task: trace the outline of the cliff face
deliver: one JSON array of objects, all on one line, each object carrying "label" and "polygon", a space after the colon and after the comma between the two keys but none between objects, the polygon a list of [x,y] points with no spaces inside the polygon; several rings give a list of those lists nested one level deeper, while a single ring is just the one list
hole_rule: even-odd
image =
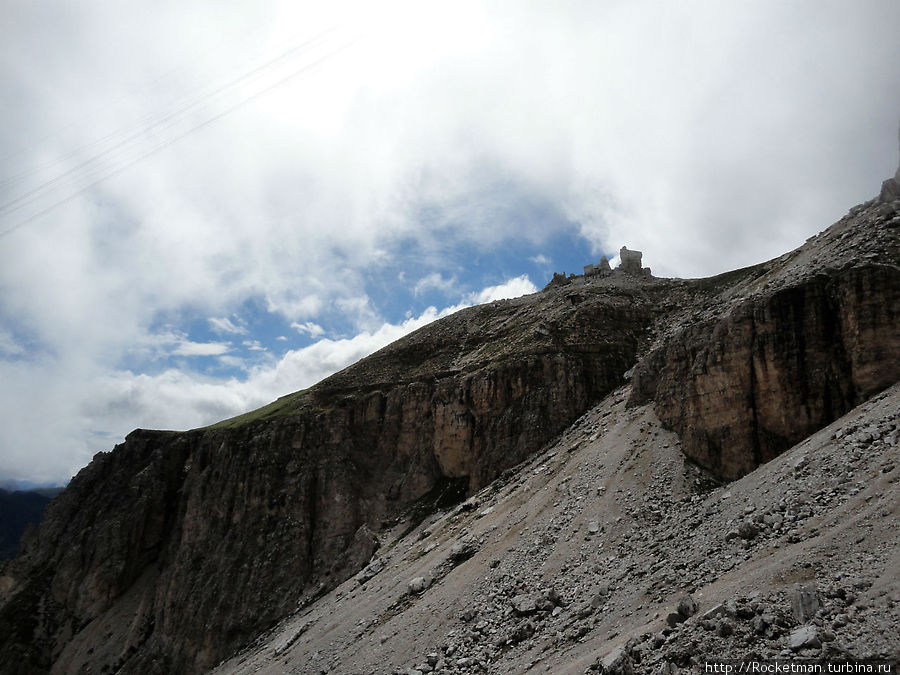
[{"label": "cliff face", "polygon": [[705,280],[662,280],[622,273],[551,287],[539,294],[469,309],[429,325],[309,389],[213,427],[183,433],[136,431],[112,452],[99,454],[48,508],[42,524],[16,560],[0,568],[0,660],[13,672],[203,672],[296,608],[354,574],[369,561],[389,525],[462,485],[460,496],[475,491],[544,446],[623,381],[623,373],[633,368],[632,404],[651,402],[663,424],[680,434],[683,453],[725,478],[739,477],[900,378],[898,371],[900,268],[900,201],[866,203],[799,249],[770,262]]},{"label": "cliff face", "polygon": [[725,479],[739,478],[900,379],[900,246],[900,201],[886,202],[881,198],[853,208],[845,217],[795,251],[755,268],[753,272],[718,294],[717,301],[696,310],[665,333],[635,368],[632,404],[651,402],[664,425],[680,434],[684,454]]},{"label": "cliff face", "polygon": [[128,672],[201,672],[214,664],[296,607],[298,600],[334,586],[367,563],[379,543],[373,533],[420,500],[456,480],[474,491],[535,451],[621,382],[622,373],[632,365],[666,282],[629,288],[625,297],[617,293],[580,294],[562,291],[465,310],[427,327],[312,388],[280,400],[261,410],[205,429],[182,433],[135,430],[114,452],[98,454],[47,512],[43,526],[5,577],[12,589],[1,612],[3,652],[34,669],[73,672],[105,665]]},{"label": "cliff face", "polygon": [[652,401],[661,421],[679,434],[685,454],[723,478],[734,479],[744,475],[900,379],[900,330],[900,272],[891,267],[860,267],[833,275],[820,275],[799,286],[782,289],[764,297],[739,304],[723,318],[689,326],[641,361],[636,371],[634,402]]}]

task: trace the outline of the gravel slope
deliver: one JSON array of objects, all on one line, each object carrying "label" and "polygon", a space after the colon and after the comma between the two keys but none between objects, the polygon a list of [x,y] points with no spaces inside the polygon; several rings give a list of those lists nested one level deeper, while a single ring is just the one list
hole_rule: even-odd
[{"label": "gravel slope", "polygon": [[430,518],[399,539],[412,523],[402,522],[387,536],[368,569],[298,612],[216,671],[223,673],[508,673],[531,672],[580,673],[588,671],[668,673],[694,670],[705,658],[778,657],[900,657],[900,544],[898,477],[900,473],[900,385],[895,385],[738,481],[722,486],[683,458],[676,435],[662,429],[650,406],[627,408],[628,386],[614,392],[530,461],[504,475],[461,506]]}]

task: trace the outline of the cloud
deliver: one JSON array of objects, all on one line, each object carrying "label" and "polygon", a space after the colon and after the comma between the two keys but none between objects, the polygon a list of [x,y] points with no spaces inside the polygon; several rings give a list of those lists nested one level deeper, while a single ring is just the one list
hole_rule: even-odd
[{"label": "cloud", "polygon": [[237,325],[230,319],[226,317],[222,318],[209,318],[208,321],[211,327],[215,332],[241,335],[245,335],[249,332],[245,325]]},{"label": "cloud", "polygon": [[524,274],[498,285],[485,288],[479,292],[471,294],[469,297],[471,304],[481,304],[503,299],[513,298],[532,293],[537,292],[537,288],[530,280],[527,275]]},{"label": "cloud", "polygon": [[529,257],[530,261],[536,264],[544,266],[548,266],[552,264],[552,261],[543,254],[537,254],[539,255]]},{"label": "cloud", "polygon": [[188,341],[181,341],[172,354],[180,356],[213,356],[225,354],[230,350],[230,343],[211,342],[207,343],[200,343]]},{"label": "cloud", "polygon": [[[316,338],[324,334],[325,330],[319,325],[313,322],[308,321],[303,323],[295,322],[291,324],[291,327],[296,329],[299,333],[308,335],[312,338]],[[279,336],[277,339],[282,341],[288,339],[284,336]]]},{"label": "cloud", "polygon": [[0,355],[7,356],[17,356],[25,353],[25,348],[21,346],[9,332],[0,329]]},{"label": "cloud", "polygon": [[262,346],[258,340],[246,340],[241,343],[249,350],[252,351],[266,351],[266,348]]},{"label": "cloud", "polygon": [[[779,256],[875,193],[896,167],[897,102],[900,98],[900,5],[892,0],[661,3],[656,0],[494,4],[466,0],[450,5],[392,0],[383,3],[237,2],[225,8],[203,0],[161,0],[150,13],[133,0],[111,3],[13,0],[5,19],[0,79],[9,102],[0,113],[0,300],[0,396],[15,423],[0,433],[1,446],[34,455],[65,447],[66,458],[108,448],[109,437],[129,425],[182,426],[202,417],[235,410],[279,388],[201,379],[190,369],[209,362],[189,358],[163,378],[172,356],[207,355],[262,381],[276,381],[272,364],[247,362],[195,327],[266,344],[282,343],[287,324],[312,339],[386,335],[382,326],[401,326],[414,286],[454,294],[522,274],[522,260],[541,265],[550,240],[564,233],[599,255],[628,245],[659,275],[701,276]],[[367,341],[320,346],[327,363],[341,362]],[[530,280],[466,298],[463,304],[533,290]],[[203,403],[182,410],[152,397],[171,393],[174,401],[195,393]],[[281,369],[304,381],[321,371],[286,361]],[[22,400],[36,411],[60,411],[52,424],[30,414]],[[121,393],[124,402],[119,422],[110,402]],[[569,266],[592,262],[563,260],[553,248],[553,263]],[[255,334],[262,321],[276,338]]]},{"label": "cloud", "polygon": [[435,290],[447,294],[453,292],[457,285],[457,278],[445,278],[440,272],[433,272],[417,281],[413,288],[414,294],[418,296],[428,291]]}]

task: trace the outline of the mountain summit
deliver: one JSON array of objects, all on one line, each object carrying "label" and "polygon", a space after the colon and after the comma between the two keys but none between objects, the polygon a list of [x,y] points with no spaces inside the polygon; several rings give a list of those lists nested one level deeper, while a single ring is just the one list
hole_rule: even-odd
[{"label": "mountain summit", "polygon": [[[97,454],[48,508],[39,530],[24,540],[20,556],[0,569],[0,656],[5,672],[199,673],[221,664],[222,672],[478,672],[621,670],[642,662],[668,673],[695,663],[701,645],[720,648],[738,639],[789,653],[883,655],[890,645],[878,635],[897,626],[896,525],[897,383],[900,378],[900,199],[898,177],[885,181],[879,197],[860,206],[799,248],[774,260],[706,279],[661,279],[627,269],[554,280],[541,293],[466,309],[426,326],[312,387],[211,427],[184,432],[137,430],[111,452]],[[849,551],[842,527],[866,560],[865,570],[828,557],[828,541]],[[865,510],[865,520],[841,520],[851,507]],[[835,641],[835,626],[843,622],[849,639]],[[737,594],[743,577],[757,594]],[[890,608],[868,621],[871,608]]]}]

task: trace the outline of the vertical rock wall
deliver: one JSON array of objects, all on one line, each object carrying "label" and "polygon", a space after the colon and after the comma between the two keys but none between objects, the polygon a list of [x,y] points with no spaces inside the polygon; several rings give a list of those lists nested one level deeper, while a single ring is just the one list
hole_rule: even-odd
[{"label": "vertical rock wall", "polygon": [[680,435],[686,455],[726,479],[738,478],[769,460],[900,378],[900,273],[895,266],[852,267],[833,275],[819,275],[806,283],[742,302],[724,317],[685,328],[640,362],[635,371],[634,402],[652,401],[661,421]]}]

